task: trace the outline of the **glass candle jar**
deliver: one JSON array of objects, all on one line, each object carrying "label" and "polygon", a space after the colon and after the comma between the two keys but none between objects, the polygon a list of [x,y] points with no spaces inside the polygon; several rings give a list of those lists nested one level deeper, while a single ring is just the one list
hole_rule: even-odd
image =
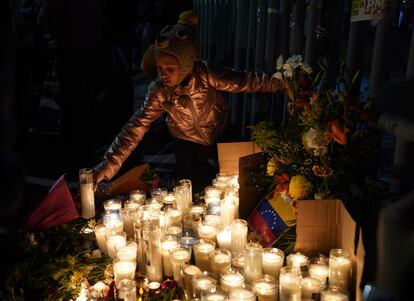
[{"label": "glass candle jar", "polygon": [[219,278],[220,274],[224,272],[230,268],[231,266],[231,253],[229,250],[223,249],[216,249],[215,251],[210,254],[211,271],[213,275],[217,278]]},{"label": "glass candle jar", "polygon": [[113,232],[121,232],[123,231],[123,227],[124,225],[123,220],[119,212],[114,212],[112,213],[104,213],[102,217],[103,223],[106,227],[109,230]]},{"label": "glass candle jar", "polygon": [[301,300],[301,272],[299,267],[293,266],[286,266],[281,268],[280,272],[279,281],[279,290],[280,296],[279,300],[282,301]]},{"label": "glass candle jar", "polygon": [[216,236],[217,230],[216,226],[208,224],[205,222],[200,222],[198,225],[197,230],[198,228],[198,234],[199,238],[204,239],[210,240],[215,242],[216,240]]},{"label": "glass candle jar", "polygon": [[108,255],[112,259],[116,257],[116,248],[118,248],[122,247],[126,245],[126,232],[117,233],[115,232],[110,232],[106,234],[106,238]]},{"label": "glass candle jar", "polygon": [[113,263],[113,269],[115,284],[117,288],[119,285],[121,280],[125,279],[129,280],[133,280],[134,278],[136,267],[136,262],[117,259],[115,259]]},{"label": "glass candle jar", "polygon": [[244,270],[245,282],[249,284],[258,279],[262,276],[263,271],[262,270],[262,255],[263,249],[261,245],[257,243],[251,242],[244,247],[244,255],[245,259],[244,266]]},{"label": "glass candle jar", "polygon": [[349,299],[347,295],[343,293],[332,289],[327,289],[329,290],[323,290],[321,293],[321,301],[348,301]]},{"label": "glass candle jar", "polygon": [[207,292],[212,290],[216,288],[215,287],[217,282],[215,278],[209,273],[204,271],[204,272],[197,274],[192,277],[193,294],[193,298],[201,298],[201,294],[204,292]]},{"label": "glass candle jar", "polygon": [[309,266],[308,268],[309,276],[315,279],[317,279],[322,283],[320,284],[325,284],[327,283],[327,279],[329,275],[329,265],[328,267],[329,261],[329,257],[320,256],[319,257],[311,258],[309,261]]},{"label": "glass candle jar", "polygon": [[274,276],[277,279],[279,279],[279,275],[281,267],[283,266],[284,258],[284,253],[282,250],[275,248],[264,248],[263,251],[262,257],[263,273],[266,274]]},{"label": "glass candle jar", "polygon": [[119,282],[117,289],[117,299],[123,300],[126,301],[135,301],[137,300],[136,281],[129,279],[124,279],[120,281]]},{"label": "glass candle jar", "polygon": [[192,278],[193,276],[198,274],[202,274],[202,271],[197,266],[189,264],[181,264],[181,269],[183,277],[183,286],[185,298],[189,300],[193,298],[193,293]]},{"label": "glass candle jar", "polygon": [[215,248],[215,242],[210,240],[201,239],[196,242],[196,243],[193,248],[195,259],[195,264],[203,271],[211,271],[210,264],[210,260],[209,258],[210,254],[214,252]]},{"label": "glass candle jar", "polygon": [[302,269],[305,267],[307,267],[308,261],[308,257],[304,255],[299,252],[293,254],[291,254],[287,256],[286,260],[287,262],[287,266],[293,266]]},{"label": "glass candle jar", "polygon": [[351,274],[352,264],[352,260],[350,255],[347,251],[340,249],[333,249],[330,251],[329,264],[329,286],[333,288],[337,288],[344,291],[348,291],[349,287],[349,283]]},{"label": "glass candle jar", "polygon": [[309,277],[304,277],[306,278],[302,278],[301,283],[302,295],[302,299],[307,300],[312,300],[314,296],[319,296],[321,291],[325,286],[317,279],[316,279]]},{"label": "glass candle jar", "polygon": [[176,237],[174,236],[168,235],[163,238],[163,240],[161,244],[161,248],[163,267],[163,271],[165,276],[169,277],[173,276],[173,273],[170,260],[170,250],[174,249],[178,247],[179,247],[179,243]]},{"label": "glass candle jar", "polygon": [[226,292],[228,293],[232,287],[233,288],[242,287],[244,284],[244,277],[243,275],[239,269],[231,268],[221,274],[220,277],[221,289]]},{"label": "glass candle jar", "polygon": [[129,193],[129,200],[132,202],[138,203],[139,205],[143,205],[145,204],[146,196],[146,192],[142,190],[134,190]]},{"label": "glass candle jar", "polygon": [[277,300],[278,292],[278,282],[275,277],[274,277],[270,275],[264,275],[259,279],[255,280],[252,284],[253,289],[257,296],[259,301],[272,301]]},{"label": "glass candle jar", "polygon": [[243,285],[242,287],[232,288],[230,290],[229,294],[229,298],[230,300],[247,301],[256,301],[256,295],[251,286],[247,285]]},{"label": "glass candle jar", "polygon": [[220,288],[216,288],[214,291],[208,292],[203,292],[201,295],[201,301],[216,301],[227,300],[227,294],[219,289]]},{"label": "glass candle jar", "polygon": [[110,199],[106,201],[103,204],[105,212],[109,212],[120,211],[122,207],[122,201],[118,199]]},{"label": "glass candle jar", "polygon": [[174,249],[170,250],[170,261],[174,279],[181,287],[183,286],[182,282],[181,271],[181,265],[190,261],[191,257],[191,248],[181,247],[179,247]]},{"label": "glass candle jar", "polygon": [[231,227],[229,226],[220,226],[217,231],[216,238],[217,242],[219,247],[222,248],[229,250],[231,250],[231,245],[232,241],[231,236]]},{"label": "glass candle jar", "polygon": [[231,250],[233,254],[237,253],[242,252],[247,242],[247,239],[248,225],[246,221],[242,219],[236,219],[232,221],[231,226]]}]

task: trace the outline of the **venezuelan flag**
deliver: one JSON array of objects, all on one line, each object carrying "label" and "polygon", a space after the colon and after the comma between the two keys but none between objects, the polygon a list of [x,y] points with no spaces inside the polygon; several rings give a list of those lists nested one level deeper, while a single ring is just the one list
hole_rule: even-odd
[{"label": "venezuelan flag", "polygon": [[277,240],[277,234],[290,227],[296,223],[296,208],[284,198],[282,196],[279,192],[272,191],[263,199],[250,215],[248,219],[250,230],[255,232],[263,238],[262,244],[266,247],[271,247]]}]

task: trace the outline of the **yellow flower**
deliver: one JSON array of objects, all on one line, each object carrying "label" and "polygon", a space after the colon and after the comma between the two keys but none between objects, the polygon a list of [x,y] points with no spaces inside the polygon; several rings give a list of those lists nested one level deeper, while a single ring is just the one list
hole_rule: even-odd
[{"label": "yellow flower", "polygon": [[298,175],[300,176],[293,176],[290,181],[289,186],[289,195],[295,200],[297,200],[305,198],[312,190],[312,185],[305,177]]},{"label": "yellow flower", "polygon": [[268,160],[267,167],[267,175],[270,176],[274,176],[276,172],[277,168],[277,162],[276,164],[277,160],[276,157],[273,157],[269,162]]}]

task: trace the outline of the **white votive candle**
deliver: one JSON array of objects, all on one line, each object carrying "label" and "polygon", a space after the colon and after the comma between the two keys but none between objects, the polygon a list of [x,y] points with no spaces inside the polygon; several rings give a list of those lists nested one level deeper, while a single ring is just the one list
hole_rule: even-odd
[{"label": "white votive candle", "polygon": [[109,229],[114,232],[122,232],[123,230],[123,220],[120,214],[118,213],[105,213],[103,216],[103,224]]},{"label": "white votive candle", "polygon": [[244,277],[242,273],[237,269],[232,268],[222,273],[220,276],[221,289],[226,292],[229,292],[231,288],[243,287],[244,283]]},{"label": "white votive candle", "polygon": [[302,295],[302,299],[309,300],[307,299],[312,300],[313,295],[316,294],[318,295],[324,287],[318,279],[316,279],[309,277],[305,277],[307,278],[302,278],[301,283]]},{"label": "white votive candle", "polygon": [[340,292],[332,290],[325,290],[321,292],[321,301],[347,301],[349,300],[348,296]]},{"label": "white votive candle", "polygon": [[80,190],[82,210],[82,217],[87,219],[95,216],[95,203],[93,187],[93,173],[92,169],[88,168],[84,168],[79,170],[79,178]]},{"label": "white votive candle", "polygon": [[277,300],[278,289],[278,285],[277,281],[274,277],[269,275],[265,275],[265,276],[253,282],[252,287],[257,296],[259,301],[273,301]]},{"label": "white votive candle", "polygon": [[231,224],[231,250],[233,254],[243,251],[243,249],[247,242],[247,239],[248,225],[246,221],[242,219],[235,219]]},{"label": "white votive candle", "polygon": [[195,262],[198,267],[203,271],[211,271],[209,258],[210,254],[214,252],[215,248],[215,244],[214,241],[201,239],[196,242],[193,248],[195,258]]},{"label": "white votive candle", "polygon": [[120,233],[108,233],[106,234],[107,246],[108,255],[111,259],[116,257],[116,249],[122,247],[126,245],[126,235],[125,231]]},{"label": "white votive candle", "polygon": [[246,283],[250,284],[254,281],[258,279],[262,276],[262,255],[263,249],[261,245],[258,243],[249,242],[244,248],[244,255],[245,259],[244,266],[244,274]]},{"label": "white votive candle", "polygon": [[231,267],[231,252],[225,249],[217,249],[212,253],[210,254],[211,270],[212,274],[217,278],[219,277],[221,273],[225,271]]},{"label": "white votive candle", "polygon": [[127,234],[127,238],[134,238],[134,228],[133,224],[134,220],[137,216],[136,212],[134,212],[134,211],[124,208],[119,212],[121,212],[121,216],[123,220],[123,228],[124,230]]},{"label": "white votive candle", "polygon": [[189,264],[183,264],[181,267],[183,278],[183,283],[184,293],[187,300],[191,300],[193,297],[193,293],[192,278],[194,275],[201,274],[202,272],[197,266]]},{"label": "white votive candle", "polygon": [[167,236],[169,237],[164,238],[164,240],[161,244],[162,258],[163,265],[164,275],[169,277],[173,275],[173,273],[170,260],[170,255],[169,251],[173,249],[178,247],[179,245],[178,241],[171,236]]},{"label": "white votive candle", "polygon": [[102,223],[98,223],[95,227],[95,235],[100,251],[106,254],[107,254],[107,250],[106,235],[110,230],[103,224]]},{"label": "white votive candle", "polygon": [[146,192],[142,190],[134,190],[129,193],[129,200],[133,202],[140,204],[138,205],[143,205],[145,204],[146,196]]},{"label": "white votive candle", "polygon": [[182,288],[181,273],[180,265],[189,262],[191,258],[191,248],[190,248],[179,247],[174,249],[170,250],[170,260],[174,279]]},{"label": "white votive candle", "polygon": [[329,268],[328,265],[322,264],[311,264],[309,267],[309,274],[311,278],[317,279],[323,284],[325,284],[326,283],[329,272]]},{"label": "white votive candle", "polygon": [[[221,190],[213,186],[206,186],[204,190],[204,196],[205,200],[209,198],[220,198],[221,194]],[[207,201],[206,202],[207,204]]]},{"label": "white votive candle", "polygon": [[231,241],[232,243],[231,236],[231,227],[229,226],[221,226],[220,228],[219,226],[216,236],[217,242],[220,248],[225,248],[223,249],[231,250]]},{"label": "white votive candle", "polygon": [[104,207],[104,210],[107,212],[116,211],[120,211],[122,207],[122,201],[118,199],[109,199],[103,203]]},{"label": "white votive candle", "polygon": [[349,287],[349,283],[351,272],[352,266],[352,262],[350,254],[346,251],[341,249],[333,249],[330,251],[329,264],[329,283],[330,287],[340,289],[344,291],[348,291]]},{"label": "white votive candle", "polygon": [[301,270],[297,267],[291,266],[287,266],[281,268],[279,279],[279,285],[280,301],[284,301],[301,300]]},{"label": "white votive candle", "polygon": [[282,250],[275,248],[264,248],[263,251],[262,257],[263,273],[266,274],[271,275],[278,279],[279,277],[280,270],[283,265],[284,259],[284,253]]},{"label": "white votive candle", "polygon": [[115,284],[118,285],[121,280],[126,279],[133,280],[135,274],[136,264],[136,263],[132,261],[128,261],[120,260],[113,263],[113,269],[115,281]]},{"label": "white votive candle", "polygon": [[215,289],[215,288],[217,281],[207,272],[202,272],[204,273],[197,274],[192,277],[193,294],[193,298],[200,298],[202,293],[205,292]]},{"label": "white votive candle", "polygon": [[137,250],[138,246],[136,242],[132,241],[127,241],[125,246],[120,247],[116,248],[116,255],[119,259],[123,260],[136,261],[137,254]]},{"label": "white votive candle", "polygon": [[306,266],[307,266],[308,261],[308,257],[304,255],[299,252],[296,253],[288,255],[286,259],[287,263],[287,266],[292,266],[300,268]]},{"label": "white votive candle", "polygon": [[246,287],[236,287],[238,288],[234,288],[230,289],[229,295],[229,299],[231,300],[246,301],[255,301],[256,299],[256,294],[250,289]]},{"label": "white votive candle", "polygon": [[216,238],[217,228],[213,225],[208,224],[204,222],[202,222],[198,224],[198,234],[201,239],[205,239],[213,241],[216,241]]},{"label": "white votive candle", "polygon": [[232,222],[235,218],[235,209],[236,211],[234,199],[230,197],[226,197],[226,198],[222,200],[221,209],[221,221],[222,225],[231,225]]}]

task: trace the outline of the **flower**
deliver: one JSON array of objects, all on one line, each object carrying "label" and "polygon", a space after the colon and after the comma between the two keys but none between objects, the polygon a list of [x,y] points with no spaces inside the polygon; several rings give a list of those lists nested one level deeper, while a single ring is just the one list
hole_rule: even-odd
[{"label": "flower", "polygon": [[308,131],[303,134],[302,138],[302,142],[306,150],[310,151],[312,153],[316,156],[321,156],[327,153],[328,149],[327,148],[329,141],[329,137],[326,132],[320,129],[318,129],[310,128]]},{"label": "flower", "polygon": [[294,200],[298,200],[303,199],[307,196],[312,192],[312,185],[304,176],[298,175],[293,177],[292,177],[289,184],[289,194]]},{"label": "flower", "polygon": [[267,175],[270,176],[274,176],[277,169],[277,159],[278,158],[274,157],[267,163]]}]

